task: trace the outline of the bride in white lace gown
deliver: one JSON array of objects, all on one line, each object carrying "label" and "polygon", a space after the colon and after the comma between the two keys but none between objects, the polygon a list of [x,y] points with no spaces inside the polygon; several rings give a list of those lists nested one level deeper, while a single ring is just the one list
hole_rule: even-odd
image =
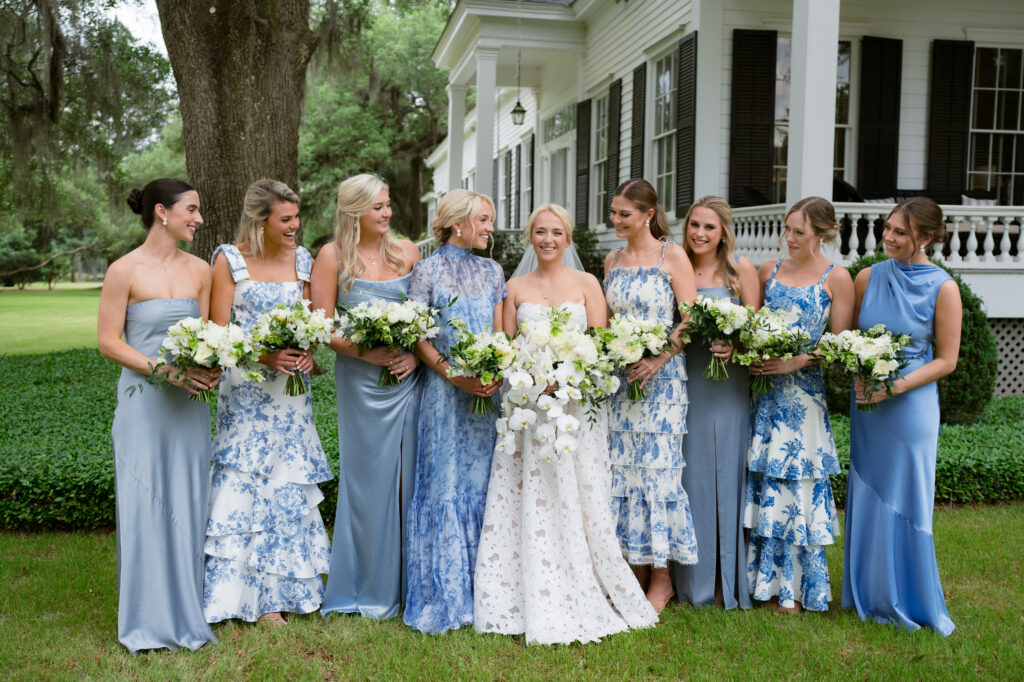
[{"label": "bride in white lace gown", "polygon": [[[592,424],[583,413],[575,415],[585,427],[576,454],[549,462],[540,457],[526,437],[523,451],[494,454],[474,580],[474,626],[477,631],[526,635],[527,642],[545,644],[599,641],[601,637],[629,629],[655,625],[658,618],[621,553],[610,507],[611,476],[609,466],[607,427],[603,407]],[[505,329],[514,331],[523,320],[541,318],[551,306],[564,307],[571,315],[571,322],[582,328],[607,324],[607,309],[599,282],[592,275],[563,266],[561,256],[571,241],[571,222],[564,208],[547,204],[533,211],[526,228],[539,265],[534,271],[509,281],[504,315]]]}]

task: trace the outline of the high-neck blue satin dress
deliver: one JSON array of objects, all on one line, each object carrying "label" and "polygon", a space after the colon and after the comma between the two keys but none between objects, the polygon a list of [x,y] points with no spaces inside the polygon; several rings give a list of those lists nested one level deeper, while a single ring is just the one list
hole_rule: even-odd
[{"label": "high-neck blue satin dress", "polygon": [[[850,463],[846,507],[842,607],[855,608],[862,619],[899,624],[911,631],[926,625],[947,636],[955,629],[946,606],[938,571],[932,531],[935,473],[939,428],[939,407],[937,385],[933,382],[879,403],[876,411],[860,411],[851,400],[850,421]],[[940,287],[951,277],[941,268],[930,264],[909,264],[892,258],[872,266],[869,282],[860,307],[858,326],[863,330],[882,323],[892,332],[910,334],[911,340],[905,351],[910,360],[904,375],[931,361],[935,305]]]},{"label": "high-neck blue satin dress", "polygon": [[[156,388],[146,385],[144,376],[125,368],[120,375],[112,431],[115,464],[118,573],[118,634],[120,642],[130,650],[196,648],[216,640],[203,614],[203,549],[210,484],[211,441],[209,405],[190,400],[188,391],[174,386]],[[168,328],[184,318],[200,316],[198,301],[188,298],[142,300],[126,309],[124,332],[126,343],[150,358],[156,358]],[[142,387],[142,392],[126,393],[131,386]]]},{"label": "high-neck blue satin dress", "polygon": [[[338,499],[327,590],[321,610],[324,615],[334,612],[355,613],[381,619],[396,617],[407,593],[407,577],[404,569],[405,543],[404,525],[414,488],[416,444],[423,368],[419,368],[395,387],[377,387],[381,367],[358,358],[337,355],[335,369],[337,400],[340,473]],[[411,275],[387,281],[354,280],[348,292],[338,285],[337,306],[353,306],[376,299],[399,302],[407,292]]]}]

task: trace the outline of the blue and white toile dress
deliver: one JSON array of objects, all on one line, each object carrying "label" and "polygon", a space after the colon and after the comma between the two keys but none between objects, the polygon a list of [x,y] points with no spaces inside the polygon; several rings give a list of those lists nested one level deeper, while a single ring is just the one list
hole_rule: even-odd
[{"label": "blue and white toile dress", "polygon": [[[769,375],[770,391],[758,397],[752,421],[743,522],[751,531],[747,551],[747,577],[752,597],[762,601],[777,597],[781,607],[793,607],[796,600],[807,610],[826,611],[832,597],[824,548],[840,534],[829,477],[840,470],[825,401],[822,371],[819,366],[809,366],[788,374]],[[766,284],[764,307],[794,311],[798,317],[790,327],[807,331],[812,342],[817,341],[829,320],[831,301],[823,286],[832,264],[814,286],[790,287],[775,280],[780,259]]]},{"label": "blue and white toile dress", "polygon": [[[310,392],[292,397],[285,392],[288,375],[263,367],[267,380],[261,383],[245,381],[237,370],[225,370],[221,384],[213,456],[210,514],[207,529],[204,610],[209,623],[231,618],[254,621],[264,614],[274,612],[308,613],[319,609],[325,588],[321,575],[328,572],[330,549],[325,527],[317,507],[323,496],[317,484],[333,477],[314,425]],[[248,334],[261,314],[281,303],[291,304],[302,298],[304,280],[308,281],[312,257],[302,246],[296,250],[297,282],[251,281],[244,258],[234,245],[222,245],[214,252],[226,255],[235,284],[232,314]]]}]

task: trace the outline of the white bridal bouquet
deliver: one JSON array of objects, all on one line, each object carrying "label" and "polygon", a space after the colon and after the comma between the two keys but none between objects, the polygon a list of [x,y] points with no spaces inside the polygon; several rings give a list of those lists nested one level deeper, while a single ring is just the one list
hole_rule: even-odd
[{"label": "white bridal bouquet", "polygon": [[[687,326],[688,335],[700,337],[707,346],[720,339],[731,345],[739,338],[740,331],[754,313],[751,307],[736,304],[726,298],[698,296],[694,303],[683,302],[678,306],[682,314],[690,316]],[[703,377],[712,380],[720,380],[728,378],[725,359],[713,356],[703,373]]]},{"label": "white bridal bouquet", "polygon": [[[309,310],[310,300],[300,299],[291,304],[279,303],[271,310],[260,315],[252,331],[252,341],[260,353],[288,349],[308,350],[314,344],[330,342],[335,320],[326,316],[322,310]],[[302,395],[307,391],[301,373],[296,372],[289,376],[286,385],[286,393],[291,396]]]},{"label": "white bridal bouquet", "polygon": [[[590,331],[598,341],[604,355],[614,368],[618,369],[632,364],[646,357],[653,357],[675,346],[669,335],[669,331],[662,324],[617,314],[610,319],[607,328],[592,328]],[[646,398],[647,394],[640,381],[630,381],[628,389],[628,398],[633,401],[639,401]]]},{"label": "white bridal bouquet", "polygon": [[[363,302],[353,307],[341,307],[342,315],[339,319],[338,333],[348,339],[362,352],[381,346],[398,351],[411,351],[419,341],[433,338],[440,332],[436,320],[437,310],[417,301],[403,297],[401,302],[376,299],[369,302]],[[399,381],[388,367],[382,367],[377,386],[382,387],[398,385]]]},{"label": "white bridal bouquet", "polygon": [[[464,321],[454,318],[449,323],[459,337],[444,356],[451,366],[447,371],[448,376],[478,377],[483,384],[490,384],[503,377],[515,359],[515,353],[508,335],[503,332],[492,333],[488,332],[472,333]],[[494,406],[490,397],[472,396],[470,406],[473,414],[486,414],[494,411]]]},{"label": "white bridal bouquet", "polygon": [[614,366],[600,351],[597,340],[570,323],[570,312],[556,306],[550,309],[542,319],[524,321],[512,343],[515,351],[514,361],[506,373],[509,389],[502,402],[502,416],[496,423],[498,435],[496,447],[502,451],[512,451],[517,448],[519,439],[529,437],[540,450],[540,458],[550,461],[575,452],[581,427],[580,420],[565,410],[572,401],[587,405],[591,421],[596,418],[596,406],[619,388],[619,380],[613,375]]},{"label": "white bridal bouquet", "polygon": [[[180,375],[195,367],[209,369],[240,368],[246,380],[263,381],[263,376],[256,368],[259,355],[238,324],[230,323],[224,326],[190,316],[181,320],[170,327],[159,351],[160,357],[155,364],[149,365],[152,372],[146,381],[156,386],[169,382],[166,374],[154,371],[164,365],[170,365]],[[191,396],[192,401],[210,402],[213,391],[204,389]]]},{"label": "white bridal bouquet", "polygon": [[[763,360],[774,358],[786,360],[812,349],[809,334],[795,325],[798,317],[794,310],[773,309],[766,306],[761,308],[749,318],[740,330],[740,340],[743,346],[743,352],[734,355],[734,359],[739,365],[747,366]],[[770,387],[768,375],[756,375],[751,380],[751,389],[757,393],[767,393]]]},{"label": "white bridal bouquet", "polygon": [[[892,386],[897,372],[905,367],[907,363],[902,350],[910,341],[910,336],[890,333],[881,323],[867,330],[847,330],[838,334],[826,333],[822,335],[817,347],[824,364],[839,366],[845,373],[861,379],[864,387],[864,395],[869,398],[879,390],[884,390],[889,398],[893,397]],[[858,404],[858,410],[867,411],[877,409],[877,403]]]}]

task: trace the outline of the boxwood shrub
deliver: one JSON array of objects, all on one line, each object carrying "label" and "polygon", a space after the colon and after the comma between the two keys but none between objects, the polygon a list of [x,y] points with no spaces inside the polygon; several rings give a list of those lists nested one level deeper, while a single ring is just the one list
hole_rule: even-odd
[{"label": "boxwood shrub", "polygon": [[[951,374],[938,381],[941,421],[948,424],[971,424],[976,422],[991,399],[995,386],[998,367],[997,342],[990,329],[982,301],[958,275],[938,261],[931,261],[946,270],[958,284],[963,307],[961,339],[957,367]],[[847,413],[849,409],[849,383],[841,373],[829,370],[826,374],[826,395],[830,411]],[[882,255],[868,255],[854,261],[848,269],[854,279],[862,269],[887,259]]]}]

